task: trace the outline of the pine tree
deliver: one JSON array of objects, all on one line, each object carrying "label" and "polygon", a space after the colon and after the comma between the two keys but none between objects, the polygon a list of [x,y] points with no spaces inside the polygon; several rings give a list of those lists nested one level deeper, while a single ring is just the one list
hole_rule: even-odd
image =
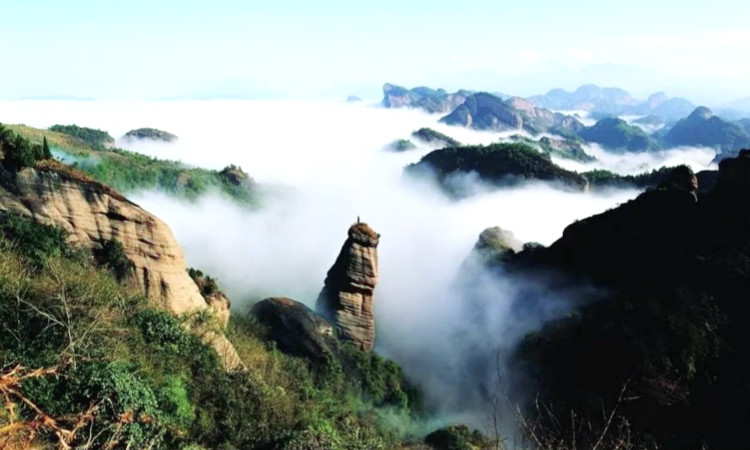
[{"label": "pine tree", "polygon": [[51,159],[52,155],[50,150],[46,136],[43,137],[42,154],[44,159]]}]

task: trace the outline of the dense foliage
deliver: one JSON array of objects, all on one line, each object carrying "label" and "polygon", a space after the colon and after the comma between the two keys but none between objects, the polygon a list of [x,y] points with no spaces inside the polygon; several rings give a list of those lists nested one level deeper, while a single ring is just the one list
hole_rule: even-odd
[{"label": "dense foliage", "polygon": [[[61,231],[14,216],[4,216],[0,222],[0,320],[4,331],[0,335],[0,369],[7,408],[0,409],[0,446],[21,447],[29,443],[40,448],[68,445],[76,448],[233,449],[278,449],[393,448],[404,437],[403,429],[412,418],[408,395],[396,387],[403,385],[401,371],[394,363],[356,349],[348,349],[353,365],[345,367],[331,361],[330,370],[314,371],[304,359],[284,355],[262,338],[264,331],[252,320],[235,316],[225,332],[248,367],[244,371],[226,372],[216,351],[201,340],[199,329],[188,331],[197,318],[178,318],[150,306],[139,291],[120,283],[88,254],[66,248]],[[112,268],[121,262],[117,245],[105,245],[106,268]],[[395,422],[381,420],[387,413]]]},{"label": "dense foliage", "polygon": [[0,124],[0,150],[3,156],[2,162],[7,168],[17,171],[27,167],[31,167],[35,165],[37,161],[53,157],[52,156],[45,136],[41,144],[36,144],[32,143],[27,139]]},{"label": "dense foliage", "polygon": [[581,145],[577,140],[571,139],[559,140],[561,139],[552,139],[548,137],[542,137],[539,141],[517,134],[510,136],[510,139],[516,142],[520,142],[539,149],[543,153],[550,156],[555,156],[582,162],[587,162],[594,161],[595,158],[587,154]]},{"label": "dense foliage", "polygon": [[663,167],[652,171],[634,175],[621,175],[605,170],[594,170],[581,173],[581,175],[589,181],[591,189],[615,188],[619,189],[628,188],[633,188],[642,189],[650,187],[654,187],[667,180],[670,174],[676,167]]},{"label": "dense foliage", "polygon": [[114,139],[105,131],[73,125],[58,125],[50,126],[48,130],[69,135],[79,139],[92,148],[99,150],[104,150],[105,148],[114,144]]},{"label": "dense foliage", "polygon": [[388,149],[399,152],[409,150],[415,149],[416,145],[411,141],[407,139],[399,139],[389,144]]},{"label": "dense foliage", "polygon": [[[526,338],[515,356],[517,373],[536,401],[526,403],[526,413],[538,416],[548,427],[574,410],[579,422],[604,427],[611,411],[617,411],[619,425],[627,428],[629,436],[638,436],[643,446],[673,449],[698,448],[746,448],[750,442],[750,433],[744,425],[750,417],[749,371],[750,339],[748,300],[750,292],[750,155],[749,150],[738,158],[723,160],[714,189],[695,198],[688,185],[667,184],[617,208],[570,225],[554,245],[515,255],[503,261],[504,272],[547,270],[555,273],[550,282],[557,290],[584,282],[595,287],[585,296],[565,300],[578,305],[570,315],[548,324]],[[545,307],[550,307],[548,298],[537,299]],[[537,277],[537,284],[542,285],[546,279]],[[523,299],[529,305],[535,299]]]},{"label": "dense foliage", "polygon": [[532,180],[537,180],[558,183],[563,186],[577,190],[584,190],[587,184],[587,180],[574,172],[568,171],[552,163],[548,156],[541,153],[525,144],[517,143],[500,143],[484,146],[452,147],[431,152],[422,158],[419,163],[407,167],[407,171],[414,173],[426,172],[435,175],[439,182],[452,194],[462,195],[461,186],[454,183],[453,176],[460,174],[476,173],[480,179],[497,186],[512,185]]},{"label": "dense foliage", "polygon": [[204,194],[213,191],[220,192],[241,203],[249,205],[257,204],[258,199],[256,186],[246,174],[238,172],[239,168],[232,166],[220,171],[191,167],[177,161],[163,160],[133,152],[116,148],[104,149],[99,146],[93,146],[72,135],[20,126],[12,126],[15,131],[33,143],[47,139],[50,147],[58,158],[91,176],[96,180],[124,193],[150,189],[157,189],[177,197],[193,200]]},{"label": "dense foliage", "polygon": [[617,150],[638,152],[655,150],[659,149],[658,143],[647,135],[641,128],[629,124],[623,120],[618,118],[606,118],[598,121],[594,126],[584,128],[577,133],[587,141],[597,143],[611,150]]},{"label": "dense foliage", "polygon": [[714,147],[720,151],[720,157],[728,156],[742,148],[750,147],[750,132],[743,128],[741,123],[728,122],[713,114],[708,108],[698,107],[690,116],[677,122],[663,138],[664,143],[671,146],[685,145]]},{"label": "dense foliage", "polygon": [[171,142],[177,139],[177,136],[171,133],[162,130],[151,128],[138,128],[127,132],[123,137],[124,139],[133,140],[139,140],[143,139],[156,141]]},{"label": "dense foliage", "polygon": [[426,436],[425,441],[428,444],[435,450],[470,450],[480,448],[491,448],[493,444],[486,439],[479,430],[470,430],[466,425],[453,425],[436,430]]},{"label": "dense foliage", "polygon": [[412,136],[425,142],[447,147],[454,146],[459,146],[462,144],[454,139],[442,133],[430,128],[424,127],[412,132]]}]

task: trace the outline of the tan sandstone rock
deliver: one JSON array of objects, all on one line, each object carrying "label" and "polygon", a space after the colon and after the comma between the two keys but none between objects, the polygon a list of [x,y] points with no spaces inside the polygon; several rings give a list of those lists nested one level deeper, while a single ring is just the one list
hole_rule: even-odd
[{"label": "tan sandstone rock", "polygon": [[336,261],[327,274],[324,287],[318,298],[316,308],[318,313],[334,324],[342,338],[353,342],[366,350],[373,349],[375,336],[374,303],[374,291],[378,278],[378,268],[377,247],[380,235],[363,222],[350,226],[347,239]]},{"label": "tan sandstone rock", "polygon": [[[209,307],[196,286],[186,272],[185,260],[181,249],[168,226],[162,221],[113,190],[81,174],[53,161],[44,161],[37,169],[27,168],[13,174],[0,165],[0,211],[8,211],[31,218],[39,223],[56,226],[68,232],[70,243],[91,250],[99,248],[107,240],[116,240],[121,243],[127,257],[134,265],[136,279],[151,302],[175,314],[189,313]],[[232,369],[241,367],[241,360],[223,335],[209,338],[224,356],[226,367]]]}]

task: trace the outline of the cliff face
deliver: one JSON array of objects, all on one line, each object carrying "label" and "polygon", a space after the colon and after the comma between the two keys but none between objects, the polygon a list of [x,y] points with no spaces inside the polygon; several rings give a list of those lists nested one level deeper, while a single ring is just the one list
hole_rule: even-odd
[{"label": "cliff face", "polygon": [[[99,249],[106,241],[115,240],[121,243],[126,256],[133,264],[135,278],[151,302],[175,314],[197,311],[209,307],[196,285],[188,275],[182,250],[166,224],[113,190],[51,161],[45,161],[35,169],[27,168],[15,173],[9,172],[0,164],[0,210],[14,213],[29,217],[37,222],[58,227],[68,232],[70,243],[88,250]],[[203,334],[205,340],[216,347],[228,367],[236,368],[242,365],[232,346],[222,335],[209,332]]]},{"label": "cliff face", "polygon": [[128,258],[133,263],[137,280],[150,300],[176,314],[204,308],[206,304],[196,286],[185,272],[185,262],[181,249],[166,224],[130,201],[96,183],[75,179],[61,171],[25,169],[13,175],[0,167],[0,210],[8,211],[30,217],[38,222],[59,227],[69,233],[71,243],[87,249],[99,248],[107,240],[116,240],[121,243]]},{"label": "cliff face", "polygon": [[377,246],[379,242],[379,235],[366,224],[358,223],[350,227],[347,239],[335,263],[327,274],[324,287],[317,300],[316,310],[324,317],[336,326],[342,338],[353,342],[366,350],[373,349],[375,336],[375,322],[373,313],[374,301],[374,291],[378,277]]},{"label": "cliff face", "polygon": [[383,87],[383,91],[384,97],[382,101],[383,106],[390,108],[399,108],[404,107],[421,108],[431,113],[435,113],[439,112],[444,113],[452,110],[464,102],[467,97],[471,95],[470,91],[461,90],[454,93],[448,93],[442,89],[433,90],[425,87],[421,87],[410,89],[386,83]]}]

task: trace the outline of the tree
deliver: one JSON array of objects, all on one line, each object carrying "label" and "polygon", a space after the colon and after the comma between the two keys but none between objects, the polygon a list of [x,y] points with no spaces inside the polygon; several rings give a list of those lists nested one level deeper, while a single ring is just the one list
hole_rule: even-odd
[{"label": "tree", "polygon": [[52,155],[50,150],[46,136],[43,137],[42,151],[42,155],[44,159],[51,159]]},{"label": "tree", "polygon": [[35,151],[30,142],[19,135],[15,135],[15,138],[9,144],[5,142],[3,148],[5,155],[4,162],[10,167],[17,171],[25,167],[33,166],[36,161]]}]

